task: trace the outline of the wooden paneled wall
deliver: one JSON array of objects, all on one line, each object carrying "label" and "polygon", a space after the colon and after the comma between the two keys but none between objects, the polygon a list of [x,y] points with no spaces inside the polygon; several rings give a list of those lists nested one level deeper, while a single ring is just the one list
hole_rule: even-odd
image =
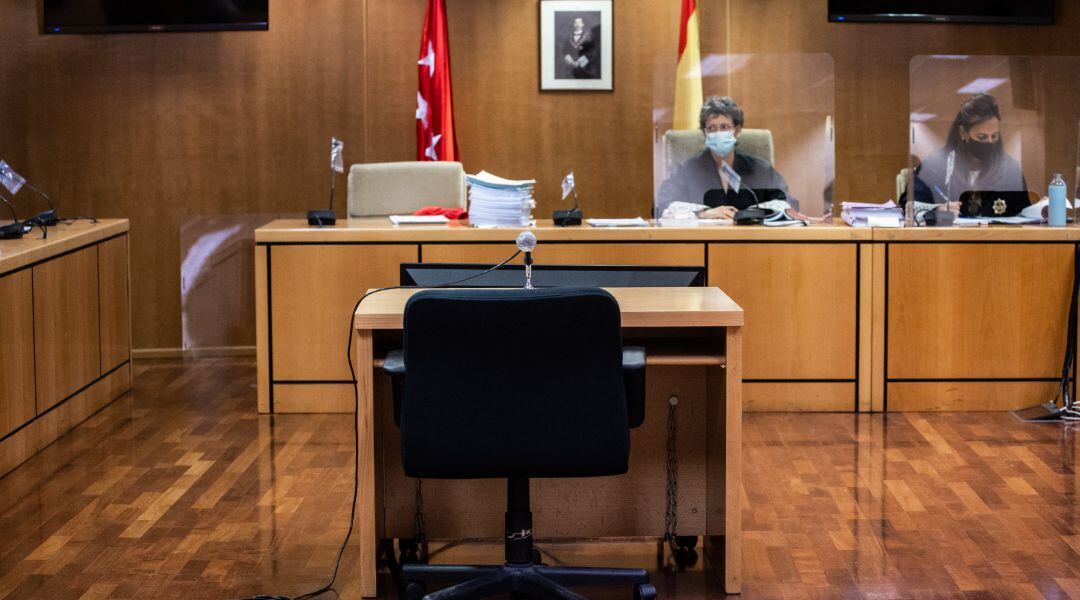
[{"label": "wooden paneled wall", "polygon": [[[298,212],[325,202],[327,138],[344,137],[347,162],[411,159],[414,153],[415,65],[425,2],[421,0],[272,0],[270,32],[95,36],[39,36],[38,0],[0,0],[0,154],[53,195],[64,213],[130,217],[135,348],[175,348],[181,345],[179,231],[185,216]],[[538,215],[548,215],[558,200],[558,183],[567,169],[574,168],[585,208],[592,215],[619,216],[648,214],[652,188],[651,119],[654,57],[676,50],[679,0],[615,0],[615,88],[613,92],[539,92],[537,0],[447,0],[458,129],[466,168],[540,179]],[[825,0],[701,0],[703,52],[829,52],[835,59],[837,157],[835,199],[882,199],[893,194],[895,174],[907,161],[908,63],[913,54],[1075,54],[1080,53],[1080,3],[1059,1],[1058,25],[1041,27],[863,24],[828,24]],[[254,323],[231,329],[229,344],[254,345]]]}]

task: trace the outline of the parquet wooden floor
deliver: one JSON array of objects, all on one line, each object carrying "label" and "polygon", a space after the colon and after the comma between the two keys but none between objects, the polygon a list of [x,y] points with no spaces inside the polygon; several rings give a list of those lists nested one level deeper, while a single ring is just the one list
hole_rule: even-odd
[{"label": "parquet wooden floor", "polygon": [[[0,599],[233,598],[264,592],[298,594],[324,582],[345,529],[351,495],[352,433],[349,420],[337,415],[257,416],[255,409],[254,366],[249,360],[216,360],[138,362],[135,389],[0,481]],[[818,414],[747,414],[744,431],[744,598],[1080,598],[1080,515],[1078,511],[1077,446],[1073,429],[1021,424],[1005,413],[888,415]],[[664,598],[713,598],[721,595],[703,560],[680,570],[656,542],[545,544],[548,562],[647,566]],[[497,561],[499,545],[471,543],[438,549],[437,562]],[[350,547],[342,567],[340,598],[357,598],[351,573],[357,553]],[[395,598],[388,577],[381,586]]]}]

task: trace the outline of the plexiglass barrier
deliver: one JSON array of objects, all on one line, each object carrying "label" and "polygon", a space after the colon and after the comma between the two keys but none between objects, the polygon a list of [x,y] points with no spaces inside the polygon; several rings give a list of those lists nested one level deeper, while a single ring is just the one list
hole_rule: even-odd
[{"label": "plexiglass barrier", "polygon": [[913,225],[1005,223],[1030,223],[1043,221],[1049,214],[1044,205],[1031,206],[1044,201],[1056,173],[1067,188],[1066,198],[1074,198],[1079,176],[1077,124],[1080,120],[1080,97],[1076,93],[1080,80],[1080,58],[1013,56],[928,55],[914,57],[910,64],[910,123],[909,184],[905,193],[907,219]]},{"label": "plexiglass barrier", "polygon": [[254,283],[254,229],[278,218],[301,218],[303,214],[236,214],[186,217],[182,222],[180,236],[180,276],[183,349],[188,352],[210,351],[226,348],[253,348],[255,344]]},{"label": "plexiglass barrier", "polygon": [[701,58],[702,106],[694,109],[690,126],[675,127],[676,64],[673,57],[657,59],[654,69],[653,141],[654,145],[654,217],[694,214],[705,219],[724,212],[710,209],[724,205],[739,207],[772,201],[784,202],[799,214],[816,219],[829,219],[832,214],[832,190],[835,171],[834,75],[833,60],[828,54],[707,54]]}]

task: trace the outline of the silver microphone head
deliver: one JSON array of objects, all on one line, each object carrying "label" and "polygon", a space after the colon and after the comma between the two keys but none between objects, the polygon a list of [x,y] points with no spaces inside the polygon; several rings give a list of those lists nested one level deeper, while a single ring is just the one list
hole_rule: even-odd
[{"label": "silver microphone head", "polygon": [[535,248],[537,244],[537,237],[530,231],[524,231],[518,235],[516,239],[516,244],[519,249],[524,252],[532,252]]}]

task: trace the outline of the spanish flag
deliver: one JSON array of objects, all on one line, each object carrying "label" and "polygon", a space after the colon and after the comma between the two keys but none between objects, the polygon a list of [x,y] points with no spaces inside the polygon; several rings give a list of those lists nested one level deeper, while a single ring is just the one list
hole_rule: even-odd
[{"label": "spanish flag", "polygon": [[699,128],[698,116],[703,102],[703,96],[700,63],[699,34],[699,18],[695,0],[682,0],[676,79],[674,114],[674,130]]}]

